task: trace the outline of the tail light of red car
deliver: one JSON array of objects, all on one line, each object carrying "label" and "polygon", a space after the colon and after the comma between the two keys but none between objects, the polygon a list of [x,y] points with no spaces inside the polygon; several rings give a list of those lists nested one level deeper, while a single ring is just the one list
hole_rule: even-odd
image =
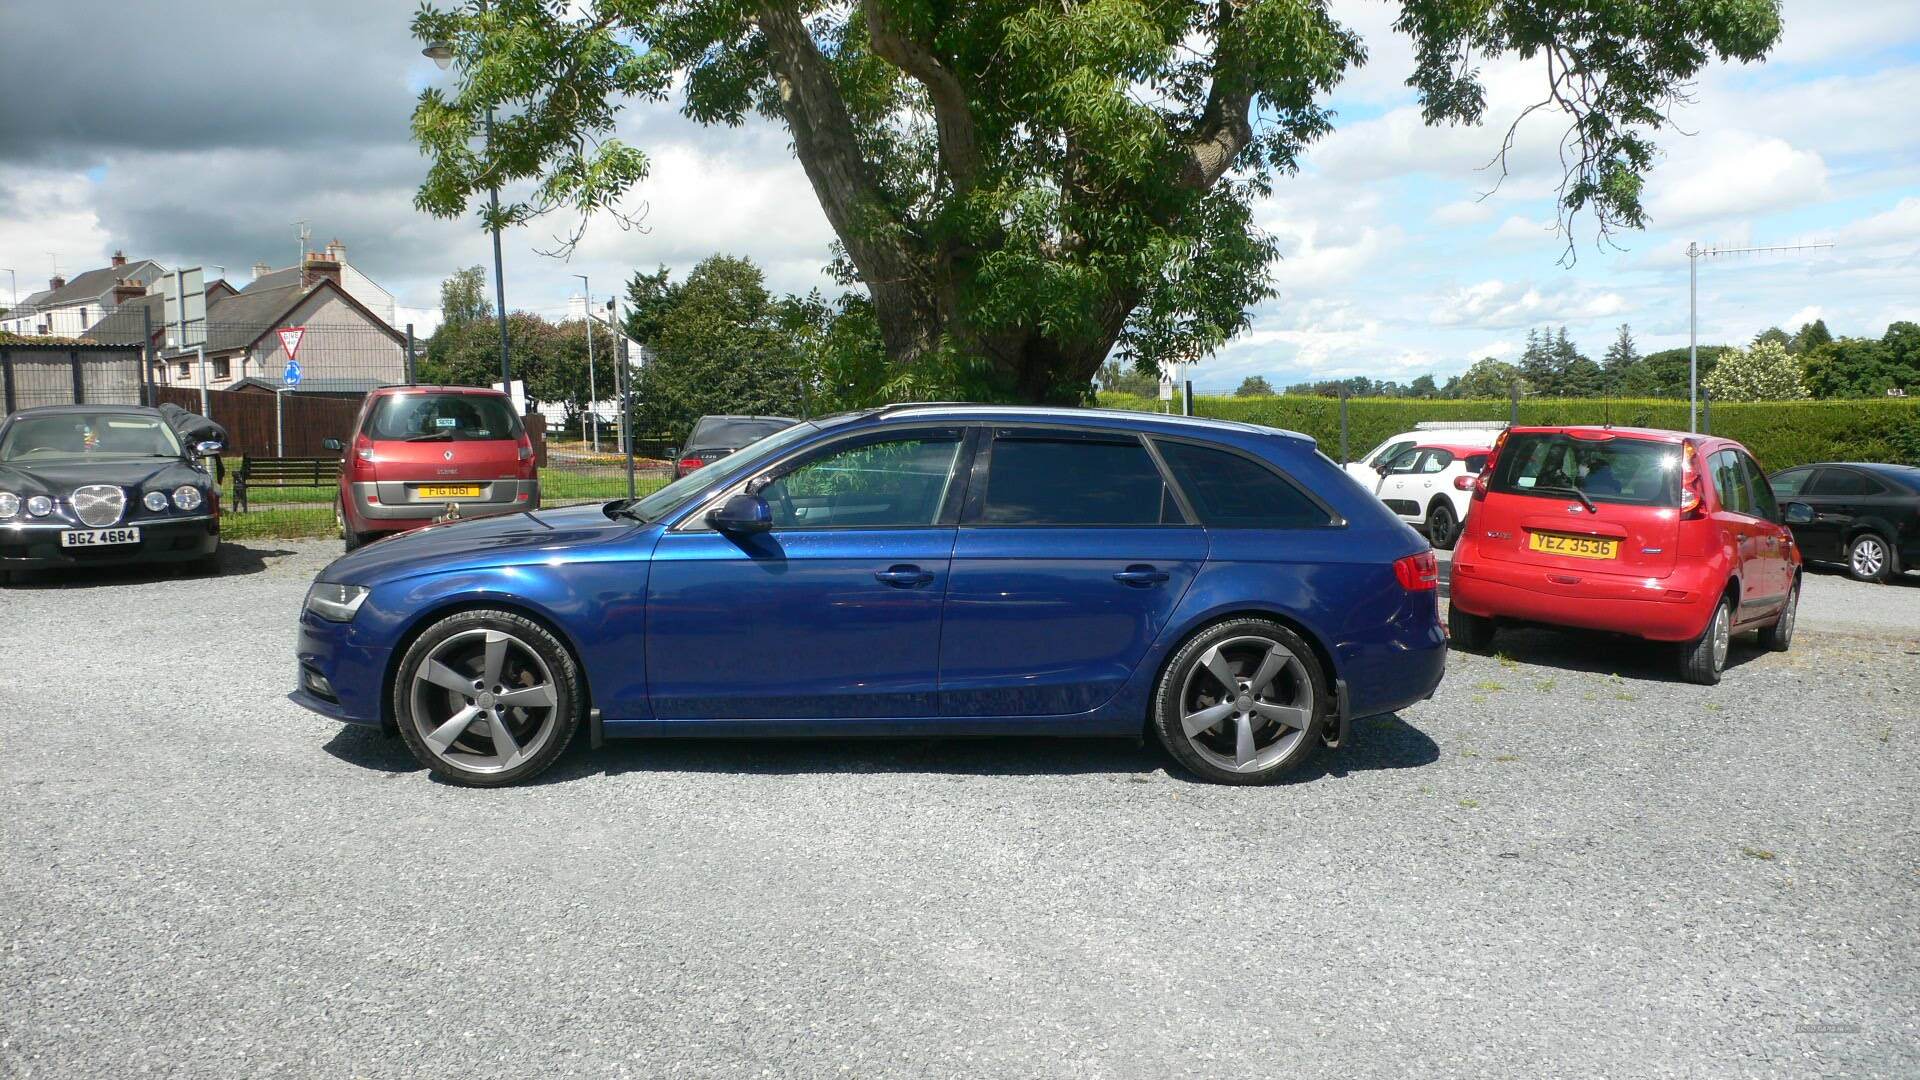
[{"label": "tail light of red car", "polygon": [[1481,470],[1471,483],[1473,493],[1472,498],[1477,501],[1484,500],[1487,494],[1490,477],[1498,461],[1499,455],[1508,437],[1509,431],[1503,430],[1496,439]]},{"label": "tail light of red car", "polygon": [[1394,564],[1395,575],[1403,588],[1410,592],[1437,590],[1439,572],[1437,556],[1433,550],[1429,549],[1424,551],[1398,559]]},{"label": "tail light of red car", "polygon": [[526,432],[522,431],[518,436],[517,443],[518,478],[522,480],[534,479],[536,473],[535,453],[530,437]]},{"label": "tail light of red car", "polygon": [[374,446],[373,442],[365,433],[356,435],[353,445],[353,452],[348,462],[349,468],[356,476],[365,475],[370,477],[373,472]]},{"label": "tail light of red car", "polygon": [[1703,482],[1696,464],[1695,446],[1690,442],[1683,444],[1684,467],[1680,500],[1680,518],[1685,519],[1696,519],[1703,516],[1704,499]]}]

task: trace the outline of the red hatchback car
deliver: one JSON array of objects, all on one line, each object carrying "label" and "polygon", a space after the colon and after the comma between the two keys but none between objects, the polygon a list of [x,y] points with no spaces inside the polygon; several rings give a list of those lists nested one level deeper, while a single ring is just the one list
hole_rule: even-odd
[{"label": "red hatchback car", "polygon": [[1680,643],[1682,675],[1696,683],[1717,684],[1725,665],[1731,633],[1758,629],[1762,646],[1783,651],[1791,644],[1802,562],[1762,470],[1742,445],[1725,439],[1660,430],[1601,427],[1510,428],[1475,482],[1471,508],[1453,559],[1449,629],[1454,641],[1471,650],[1487,647],[1499,619],[1583,628]]},{"label": "red hatchback car", "polygon": [[452,386],[402,386],[381,388],[368,395],[357,418],[351,447],[328,439],[327,448],[345,451],[341,472],[339,513],[342,535],[348,550],[395,532],[423,526],[438,518],[466,518],[537,509],[541,502],[534,448],[507,395],[495,390]]}]

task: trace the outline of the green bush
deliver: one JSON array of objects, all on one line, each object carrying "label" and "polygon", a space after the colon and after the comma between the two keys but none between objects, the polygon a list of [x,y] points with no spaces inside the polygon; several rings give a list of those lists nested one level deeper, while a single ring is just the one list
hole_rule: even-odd
[{"label": "green bush", "polygon": [[[1856,460],[1920,464],[1920,398],[1718,403],[1711,409],[1712,433],[1743,442],[1769,471],[1814,461]],[[1388,437],[1413,429],[1417,421],[1508,420],[1510,404],[1504,400],[1454,400],[1355,398],[1348,401],[1348,457],[1357,458]],[[1293,430],[1314,438],[1329,456],[1340,456],[1339,402],[1331,397],[1287,395],[1268,397],[1195,397],[1195,414]],[[1519,406],[1520,424],[1602,424],[1685,430],[1688,416],[1687,402],[1663,399],[1524,399]],[[1153,398],[1101,393],[1098,400],[1101,407],[1160,412],[1163,403]]]}]

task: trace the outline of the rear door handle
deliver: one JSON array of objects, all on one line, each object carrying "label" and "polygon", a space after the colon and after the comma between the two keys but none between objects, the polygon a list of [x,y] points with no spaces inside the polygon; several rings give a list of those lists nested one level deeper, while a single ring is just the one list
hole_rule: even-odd
[{"label": "rear door handle", "polygon": [[1131,586],[1146,587],[1166,582],[1170,575],[1149,564],[1136,564],[1114,574],[1115,580]]},{"label": "rear door handle", "polygon": [[916,587],[930,584],[936,575],[912,564],[899,564],[882,571],[876,571],[874,576],[880,582],[898,587]]}]

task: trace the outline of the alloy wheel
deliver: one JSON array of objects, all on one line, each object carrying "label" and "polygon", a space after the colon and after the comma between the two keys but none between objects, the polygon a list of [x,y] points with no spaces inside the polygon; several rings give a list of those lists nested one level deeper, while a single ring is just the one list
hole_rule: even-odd
[{"label": "alloy wheel", "polygon": [[1730,647],[1730,604],[1722,602],[1716,613],[1713,626],[1713,665],[1715,672],[1724,670]]},{"label": "alloy wheel", "polygon": [[1868,536],[1857,541],[1853,549],[1851,559],[1852,569],[1856,576],[1869,579],[1876,578],[1880,575],[1886,565],[1886,552],[1880,540],[1876,537]]},{"label": "alloy wheel", "polygon": [[1221,641],[1208,648],[1188,673],[1179,695],[1181,726],[1190,747],[1209,763],[1232,772],[1259,772],[1287,758],[1311,726],[1313,715],[1313,687],[1300,657],[1286,646],[1264,637],[1244,636]]},{"label": "alloy wheel", "polygon": [[501,630],[476,628],[452,635],[435,646],[414,669],[410,696],[411,720],[425,748],[447,764],[469,773],[498,773],[513,768],[540,751],[557,728],[557,693],[551,668],[527,642]]}]

